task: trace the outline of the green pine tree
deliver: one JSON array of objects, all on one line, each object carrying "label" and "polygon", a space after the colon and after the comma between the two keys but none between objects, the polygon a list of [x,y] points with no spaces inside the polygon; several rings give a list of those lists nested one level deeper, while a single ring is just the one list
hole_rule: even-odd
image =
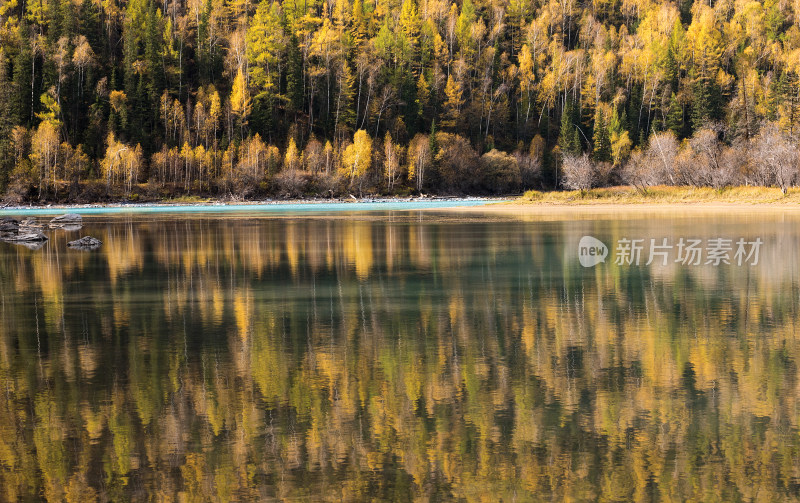
[{"label": "green pine tree", "polygon": [[576,155],[580,154],[582,149],[578,130],[574,123],[573,117],[574,115],[574,108],[571,101],[567,100],[562,110],[559,134],[558,145],[562,155]]},{"label": "green pine tree", "polygon": [[289,100],[291,108],[296,111],[303,107],[303,66],[302,55],[298,46],[299,42],[296,35],[292,34],[289,41],[287,49],[287,65],[286,88],[286,94]]},{"label": "green pine tree", "polygon": [[[13,66],[13,87],[15,94],[13,105],[10,109],[16,124],[31,126],[35,107],[34,96],[39,90],[36,79],[36,60],[33,56],[29,38],[23,35],[19,50],[16,55]],[[21,34],[27,32],[27,26],[23,23],[20,29]]]},{"label": "green pine tree", "polygon": [[580,154],[583,150],[582,142],[581,141],[580,132],[577,126],[573,127],[572,140],[573,149],[571,153],[576,154],[574,155]]},{"label": "green pine tree", "polygon": [[666,118],[666,128],[675,133],[676,137],[680,138],[684,137],[684,113],[683,108],[678,101],[674,92],[673,92],[670,99],[669,107]]},{"label": "green pine tree", "polygon": [[604,110],[604,106],[598,106],[596,110],[594,122],[593,149],[593,157],[596,161],[607,162],[611,161],[611,145],[609,129],[609,121]]},{"label": "green pine tree", "polygon": [[711,104],[710,84],[707,77],[700,76],[693,79],[692,88],[691,119],[691,124],[694,132],[699,129],[710,120],[712,115]]}]

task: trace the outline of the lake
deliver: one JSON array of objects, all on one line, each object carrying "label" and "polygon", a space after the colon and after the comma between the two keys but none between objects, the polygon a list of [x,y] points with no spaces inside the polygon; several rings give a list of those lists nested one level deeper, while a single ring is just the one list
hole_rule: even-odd
[{"label": "lake", "polygon": [[[800,379],[800,212],[787,210],[651,212],[635,209],[600,214],[585,210],[510,213],[436,210],[384,211],[267,212],[250,209],[232,212],[86,214],[81,232],[50,231],[50,240],[38,251],[0,242],[0,500],[103,501],[353,501],[480,501],[625,500],[772,501],[800,499]],[[584,268],[578,246],[587,235],[606,247],[604,261]],[[65,243],[86,234],[100,238],[104,245],[95,252],[70,251]],[[691,240],[701,252],[699,262],[681,260]],[[620,251],[641,247],[640,262]]]}]

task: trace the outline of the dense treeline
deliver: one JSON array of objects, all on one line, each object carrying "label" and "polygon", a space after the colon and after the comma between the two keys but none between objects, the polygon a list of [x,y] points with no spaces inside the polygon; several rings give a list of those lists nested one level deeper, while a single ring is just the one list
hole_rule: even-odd
[{"label": "dense treeline", "polygon": [[[756,141],[788,144],[783,160],[795,167],[800,99],[800,3],[779,1],[657,2],[649,0],[506,0],[357,0],[258,2],[251,0],[103,0],[6,0],[0,9],[0,188],[11,200],[89,197],[139,193],[145,188],[162,194],[180,192],[237,195],[361,192],[508,192],[534,186],[586,186],[587,175],[593,183],[624,181],[643,166],[653,133],[670,133],[689,158],[698,151],[690,145],[711,142],[720,154]],[[712,158],[702,179],[655,175],[661,182],[715,184],[742,181],[784,185],[773,176],[751,178],[752,163],[717,177],[718,161]],[[765,123],[771,139],[755,140]],[[576,183],[570,173],[591,170]]]}]

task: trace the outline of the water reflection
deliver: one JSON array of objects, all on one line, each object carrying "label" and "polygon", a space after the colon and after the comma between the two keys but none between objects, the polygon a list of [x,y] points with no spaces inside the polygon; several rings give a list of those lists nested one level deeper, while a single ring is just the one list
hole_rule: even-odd
[{"label": "water reflection", "polygon": [[[1,245],[0,259],[0,499],[212,501],[283,499],[318,500],[713,500],[779,500],[799,497],[800,455],[797,351],[799,233],[796,217],[714,215],[706,219],[667,218],[561,221],[545,217],[524,221],[502,216],[444,216],[422,212],[286,218],[89,217],[83,231],[104,241],[100,251],[87,253],[65,249],[76,235],[58,230],[41,250]],[[611,264],[583,270],[572,248],[585,233],[611,243],[620,237],[761,237],[765,242],[759,267],[622,267]]]}]

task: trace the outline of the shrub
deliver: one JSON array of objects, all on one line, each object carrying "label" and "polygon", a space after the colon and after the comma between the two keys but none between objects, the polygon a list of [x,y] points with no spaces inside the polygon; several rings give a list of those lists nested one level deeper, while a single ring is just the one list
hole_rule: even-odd
[{"label": "shrub", "polygon": [[789,135],[781,130],[776,124],[769,122],[763,124],[758,134],[751,142],[750,155],[752,166],[758,180],[765,185],[775,185],[781,188],[784,195],[790,186],[797,182],[798,174],[798,161],[800,161],[800,153],[796,141]]},{"label": "shrub", "polygon": [[311,177],[309,188],[311,193],[325,197],[333,197],[341,194],[344,181],[334,172],[329,173],[323,172],[319,172]]},{"label": "shrub", "polygon": [[529,188],[537,185],[540,181],[542,166],[542,162],[545,149],[545,140],[538,134],[531,142],[527,152],[520,148],[514,153],[519,167],[521,184],[523,188]]},{"label": "shrub", "polygon": [[678,142],[672,132],[661,132],[652,135],[646,148],[641,151],[635,151],[623,168],[621,173],[623,182],[633,186],[642,193],[646,192],[648,187],[661,184],[675,184],[677,178],[675,170],[678,147]]},{"label": "shrub", "polygon": [[725,151],[724,145],[720,140],[721,129],[717,127],[704,127],[696,132],[694,136],[687,142],[678,158],[678,170],[681,178],[684,183],[697,186],[707,186],[718,189],[738,183],[740,178],[740,166],[729,156],[723,155]]},{"label": "shrub", "polygon": [[484,177],[484,186],[489,192],[496,193],[507,193],[519,191],[521,184],[521,179],[519,163],[516,157],[500,151],[493,149],[481,157],[481,161]]},{"label": "shrub", "polygon": [[595,185],[597,177],[596,167],[587,154],[580,155],[570,155],[564,156],[562,164],[562,182],[565,187],[572,190],[579,190],[583,192],[589,190]]},{"label": "shrub", "polygon": [[22,159],[15,167],[11,173],[10,180],[4,199],[5,202],[12,205],[18,205],[29,199],[33,191],[36,181],[36,169],[28,159]]},{"label": "shrub", "polygon": [[276,175],[273,181],[275,189],[281,197],[290,198],[297,198],[302,197],[309,185],[310,178],[310,174],[304,171],[293,169],[287,169]]},{"label": "shrub", "polygon": [[743,142],[737,142],[729,146],[724,146],[719,161],[719,169],[712,178],[712,186],[719,188],[731,185],[741,185],[745,181],[744,176],[747,170],[748,162],[747,144]]},{"label": "shrub", "polygon": [[470,190],[481,177],[480,172],[481,165],[479,157],[466,138],[456,134],[444,133],[436,133],[436,139],[439,149],[436,159],[439,166],[440,188],[447,192],[457,192],[462,193]]}]

